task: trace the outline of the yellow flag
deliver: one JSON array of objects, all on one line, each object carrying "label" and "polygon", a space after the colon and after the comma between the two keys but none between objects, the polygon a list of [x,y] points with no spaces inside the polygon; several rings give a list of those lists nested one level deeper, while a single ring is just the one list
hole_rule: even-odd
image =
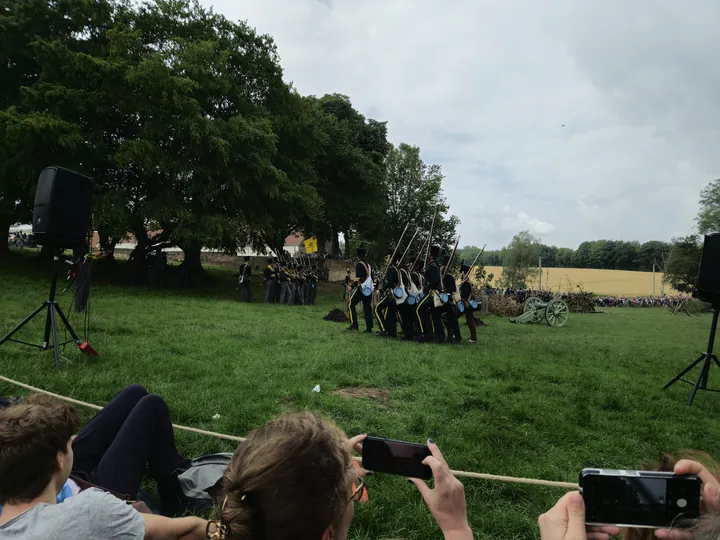
[{"label": "yellow flag", "polygon": [[318,251],[318,243],[316,238],[314,237],[313,237],[308,239],[303,242],[305,250],[306,253],[309,254],[314,253]]}]

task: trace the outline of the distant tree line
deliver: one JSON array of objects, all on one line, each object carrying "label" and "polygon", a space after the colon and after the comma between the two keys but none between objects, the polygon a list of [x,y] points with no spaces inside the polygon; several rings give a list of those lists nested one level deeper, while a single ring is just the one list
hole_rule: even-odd
[{"label": "distant tree line", "polygon": [[[387,123],[363,116],[345,95],[303,96],[283,80],[279,56],[272,38],[258,33],[245,22],[233,22],[192,0],[62,0],[5,0],[0,11],[0,165],[0,231],[30,219],[39,170],[49,165],[65,166],[93,177],[96,182],[94,220],[103,248],[109,252],[129,232],[139,241],[132,260],[140,268],[153,249],[178,245],[183,251],[188,272],[202,274],[200,253],[203,246],[229,252],[247,246],[279,252],[287,236],[295,231],[317,236],[320,247],[329,243],[331,253],[340,254],[339,238],[344,237],[347,251],[361,242],[373,242],[374,252],[382,252],[397,239],[408,221],[425,232],[437,211],[436,231],[447,245],[459,220],[451,215],[442,193],[443,174],[439,166],[423,164],[419,148],[405,144],[395,147],[387,140]],[[9,248],[1,241],[0,256]]]},{"label": "distant tree line", "polygon": [[[535,239],[533,254],[534,263],[537,267],[538,258],[542,257],[542,266],[546,268],[587,268],[644,271],[651,271],[654,262],[661,266],[663,262],[663,253],[667,258],[673,245],[669,242],[653,241],[642,243],[634,241],[610,240],[599,240],[582,242],[577,249],[545,245]],[[480,258],[480,263],[486,266],[503,266],[513,251],[511,246],[507,246],[499,250],[486,250]],[[480,250],[478,246],[465,246],[460,252],[460,257],[471,262]]]}]

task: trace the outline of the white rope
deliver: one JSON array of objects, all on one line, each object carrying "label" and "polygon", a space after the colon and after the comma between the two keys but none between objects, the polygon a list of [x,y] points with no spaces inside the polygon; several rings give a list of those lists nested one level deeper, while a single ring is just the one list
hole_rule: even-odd
[{"label": "white rope", "polygon": [[[578,488],[577,484],[565,482],[507,476],[454,470],[452,472],[455,476],[485,480],[560,488],[573,490]],[[100,406],[86,402],[67,397],[20,382],[0,375],[0,381],[1,381],[35,392],[47,395],[66,402],[96,410],[102,410]],[[172,424],[175,429],[237,442],[244,442],[246,438],[214,432],[180,425]],[[356,457],[356,461],[362,458]]]}]

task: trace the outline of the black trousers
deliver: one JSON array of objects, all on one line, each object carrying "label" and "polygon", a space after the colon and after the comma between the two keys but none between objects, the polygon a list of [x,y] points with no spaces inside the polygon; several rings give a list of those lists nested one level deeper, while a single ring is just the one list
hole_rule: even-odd
[{"label": "black trousers", "polygon": [[[434,314],[432,293],[430,292],[419,302],[415,308],[417,326],[419,331],[416,337],[418,340],[423,339],[426,341],[430,341],[434,338],[437,326]],[[442,331],[442,339],[444,342],[444,331]],[[442,324],[438,325],[443,329],[442,328]]]},{"label": "black trousers", "polygon": [[376,304],[375,313],[381,330],[391,337],[397,337],[397,305],[393,296],[385,296]]},{"label": "black trousers", "polygon": [[414,337],[415,333],[416,320],[414,306],[410,306],[406,301],[398,306],[398,311],[400,315],[401,325],[405,339],[411,339]]},{"label": "black trousers", "polygon": [[159,395],[149,395],[146,389],[140,385],[131,385],[121,391],[83,427],[72,443],[74,457],[73,474],[102,487],[135,497],[139,490],[147,464],[153,478],[159,483],[171,475],[184,463],[175,446],[173,429],[168,408],[164,400]]},{"label": "black trousers", "polygon": [[250,278],[246,278],[240,286],[241,298],[243,301],[250,302],[252,301],[252,284]]},{"label": "black trousers", "polygon": [[448,339],[452,338],[457,342],[463,341],[460,332],[459,324],[455,310],[455,306],[449,302],[448,302],[438,309],[444,318],[448,333]]},{"label": "black trousers", "polygon": [[309,285],[308,297],[308,301],[309,305],[315,305],[317,294],[317,283],[315,282],[310,282]]},{"label": "black trousers", "polygon": [[351,326],[354,328],[359,328],[356,307],[358,303],[362,302],[365,322],[367,332],[372,331],[373,325],[373,318],[371,302],[371,296],[367,296],[363,295],[360,287],[356,287],[352,290],[349,304],[350,312]]},{"label": "black trousers", "polygon": [[265,299],[266,303],[275,303],[275,287],[277,282],[271,279],[265,282]]}]

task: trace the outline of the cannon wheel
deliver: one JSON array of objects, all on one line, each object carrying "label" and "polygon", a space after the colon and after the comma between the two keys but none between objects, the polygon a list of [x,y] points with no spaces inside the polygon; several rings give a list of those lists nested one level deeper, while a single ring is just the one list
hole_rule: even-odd
[{"label": "cannon wheel", "polygon": [[563,327],[567,322],[569,315],[569,307],[563,300],[553,299],[548,304],[545,311],[545,317],[548,325],[557,328]]},{"label": "cannon wheel", "polygon": [[523,313],[534,312],[534,317],[532,322],[536,323],[541,321],[543,316],[541,311],[538,310],[538,306],[542,304],[542,300],[537,297],[530,297],[525,300],[523,307]]},{"label": "cannon wheel", "polygon": [[538,304],[542,303],[541,299],[537,297],[528,297],[523,304],[523,314],[536,309]]}]

